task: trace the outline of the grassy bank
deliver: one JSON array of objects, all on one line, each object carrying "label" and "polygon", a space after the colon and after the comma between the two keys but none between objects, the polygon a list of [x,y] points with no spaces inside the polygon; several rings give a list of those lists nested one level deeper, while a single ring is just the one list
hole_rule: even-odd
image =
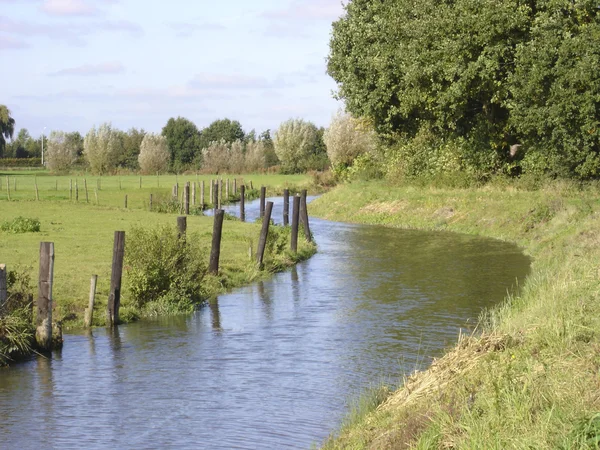
[{"label": "grassy bank", "polygon": [[[11,223],[20,216],[39,220],[40,228],[38,232],[15,233],[10,230],[0,231],[0,263],[6,264],[9,271],[17,269],[31,275],[30,290],[34,293],[39,259],[39,244],[43,241],[55,242],[54,284],[54,319],[63,323],[63,328],[83,326],[83,312],[87,306],[90,278],[93,273],[98,275],[94,325],[105,325],[106,305],[109,291],[114,231],[123,229],[126,233],[126,248],[136,230],[155,229],[166,226],[175,230],[177,214],[152,212],[141,202],[132,204],[126,209],[121,205],[85,203],[80,192],[80,202],[70,201],[66,198],[36,201],[30,196],[11,201],[0,199],[0,224]],[[271,228],[263,270],[259,270],[254,259],[261,225],[257,223],[245,223],[228,218],[223,225],[219,276],[205,275],[201,279],[203,299],[209,299],[219,293],[267,277],[271,273],[292,265],[299,260],[307,258],[315,252],[315,247],[300,239],[298,254],[289,252],[289,229]],[[212,236],[213,218],[201,215],[191,215],[187,221],[188,239],[198,243],[199,254],[207,266]],[[142,309],[130,301],[130,268],[126,264],[124,273],[121,320],[125,322],[156,313],[161,310],[149,308]],[[267,176],[256,179],[259,184],[276,183],[267,190],[273,194],[277,189],[289,186],[297,186],[295,182],[306,182],[310,177]],[[118,177],[102,180],[102,191],[106,198],[121,198]],[[17,184],[17,194],[25,196],[26,188],[34,177],[22,175]],[[130,177],[127,186],[139,189],[139,177]],[[157,192],[165,197],[170,196],[170,185]],[[178,176],[180,186],[188,179]],[[38,177],[38,185],[41,190],[42,177]],[[167,181],[176,183],[174,176]],[[147,248],[155,248],[150,241]],[[194,181],[195,176],[190,176],[188,181]],[[252,247],[252,258],[248,254]],[[144,257],[143,252],[137,259]]]},{"label": "grassy bank", "polygon": [[374,398],[361,400],[362,414],[350,414],[351,419],[323,446],[328,449],[347,448],[397,449],[402,448],[479,448],[484,449],[529,448],[543,449],[568,448],[597,448],[600,437],[600,252],[600,198],[595,188],[578,189],[568,184],[557,183],[536,191],[522,191],[510,186],[460,190],[390,186],[382,183],[356,183],[339,187],[311,203],[311,214],[335,220],[388,225],[393,227],[447,230],[497,238],[517,243],[534,259],[532,270],[518,297],[509,298],[500,306],[482,316],[481,335],[463,338],[428,370],[407,377],[402,387],[388,396],[376,389]]}]

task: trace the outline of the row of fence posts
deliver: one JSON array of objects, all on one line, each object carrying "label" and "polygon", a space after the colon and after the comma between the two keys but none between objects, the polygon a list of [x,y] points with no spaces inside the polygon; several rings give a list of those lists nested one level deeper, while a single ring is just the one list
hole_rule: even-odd
[{"label": "row of fence posts", "polygon": [[[52,325],[54,261],[55,257],[53,242],[40,242],[40,256],[36,324],[36,341],[40,350],[50,350],[52,346]],[[107,324],[112,327],[119,323],[119,312],[121,296],[121,286],[125,246],[125,231],[115,231],[114,238],[110,288],[107,309]],[[290,247],[293,252],[297,252],[299,222],[303,223],[307,241],[311,241],[306,202],[306,191],[302,191],[301,195],[293,196],[292,219],[292,229]],[[208,271],[212,274],[218,274],[221,245],[222,230],[224,218],[224,210],[216,209],[214,216],[212,240]],[[265,202],[266,189],[261,188],[261,207],[262,225],[256,257],[258,265],[262,268],[273,208],[273,202]],[[85,311],[84,324],[89,328],[92,324],[98,275],[92,275],[90,283],[90,290],[88,307]],[[7,301],[7,270],[5,264],[0,264],[0,310]],[[179,216],[177,220],[177,226],[180,239],[185,239],[187,230],[187,216]],[[289,190],[284,190],[284,224],[287,225],[289,214]],[[240,189],[243,197],[245,186],[241,185]],[[241,205],[241,214],[244,214],[243,199]]]}]

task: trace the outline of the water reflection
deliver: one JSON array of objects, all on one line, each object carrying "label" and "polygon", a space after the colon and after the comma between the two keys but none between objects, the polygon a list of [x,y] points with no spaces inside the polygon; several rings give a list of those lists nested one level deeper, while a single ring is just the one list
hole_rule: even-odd
[{"label": "water reflection", "polygon": [[[460,328],[477,317],[482,308],[501,300],[514,281],[527,274],[529,262],[515,247],[495,241],[441,233],[427,233],[331,223],[313,219],[311,224],[320,252],[308,261],[269,280],[228,293],[190,316],[166,318],[109,329],[95,329],[93,334],[67,335],[62,354],[46,360],[39,358],[0,372],[0,441],[5,448],[57,447],[128,448],[306,448],[324,438],[339,422],[346,409],[347,399],[378,379],[399,380],[403,373],[425,363],[455,339]],[[259,215],[255,204],[247,205],[248,221]],[[274,217],[280,218],[281,203],[274,209]]]}]

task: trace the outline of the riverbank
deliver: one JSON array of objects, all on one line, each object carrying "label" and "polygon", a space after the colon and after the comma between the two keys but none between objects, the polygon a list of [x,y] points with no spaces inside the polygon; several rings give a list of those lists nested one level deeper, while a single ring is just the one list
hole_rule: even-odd
[{"label": "riverbank", "polygon": [[481,336],[460,338],[457,345],[425,371],[406,378],[401,388],[388,394],[381,388],[361,402],[361,410],[353,412],[338,434],[323,445],[326,449],[349,448],[395,449],[400,448],[595,448],[600,434],[600,376],[600,298],[600,202],[598,192],[594,188],[579,189],[567,183],[557,183],[536,191],[522,191],[509,186],[462,190],[391,186],[381,182],[342,185],[311,203],[310,215],[340,221],[475,234],[514,242],[533,258],[532,271],[518,295],[482,315]]}]

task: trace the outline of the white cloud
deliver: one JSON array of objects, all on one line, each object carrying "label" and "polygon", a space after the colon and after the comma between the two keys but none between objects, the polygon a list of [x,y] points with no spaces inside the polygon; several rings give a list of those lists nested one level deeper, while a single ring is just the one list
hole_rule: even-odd
[{"label": "white cloud", "polygon": [[18,40],[9,36],[0,35],[0,50],[23,49],[29,47],[27,43],[23,41]]},{"label": "white cloud", "polygon": [[90,4],[83,0],[44,0],[41,8],[46,14],[57,16],[94,16],[100,13],[96,6]]},{"label": "white cloud", "polygon": [[84,76],[107,75],[119,74],[125,72],[124,66],[119,62],[104,62],[106,63],[94,64],[89,64],[60,70],[51,74],[54,76],[65,76],[69,75],[74,76]]}]

